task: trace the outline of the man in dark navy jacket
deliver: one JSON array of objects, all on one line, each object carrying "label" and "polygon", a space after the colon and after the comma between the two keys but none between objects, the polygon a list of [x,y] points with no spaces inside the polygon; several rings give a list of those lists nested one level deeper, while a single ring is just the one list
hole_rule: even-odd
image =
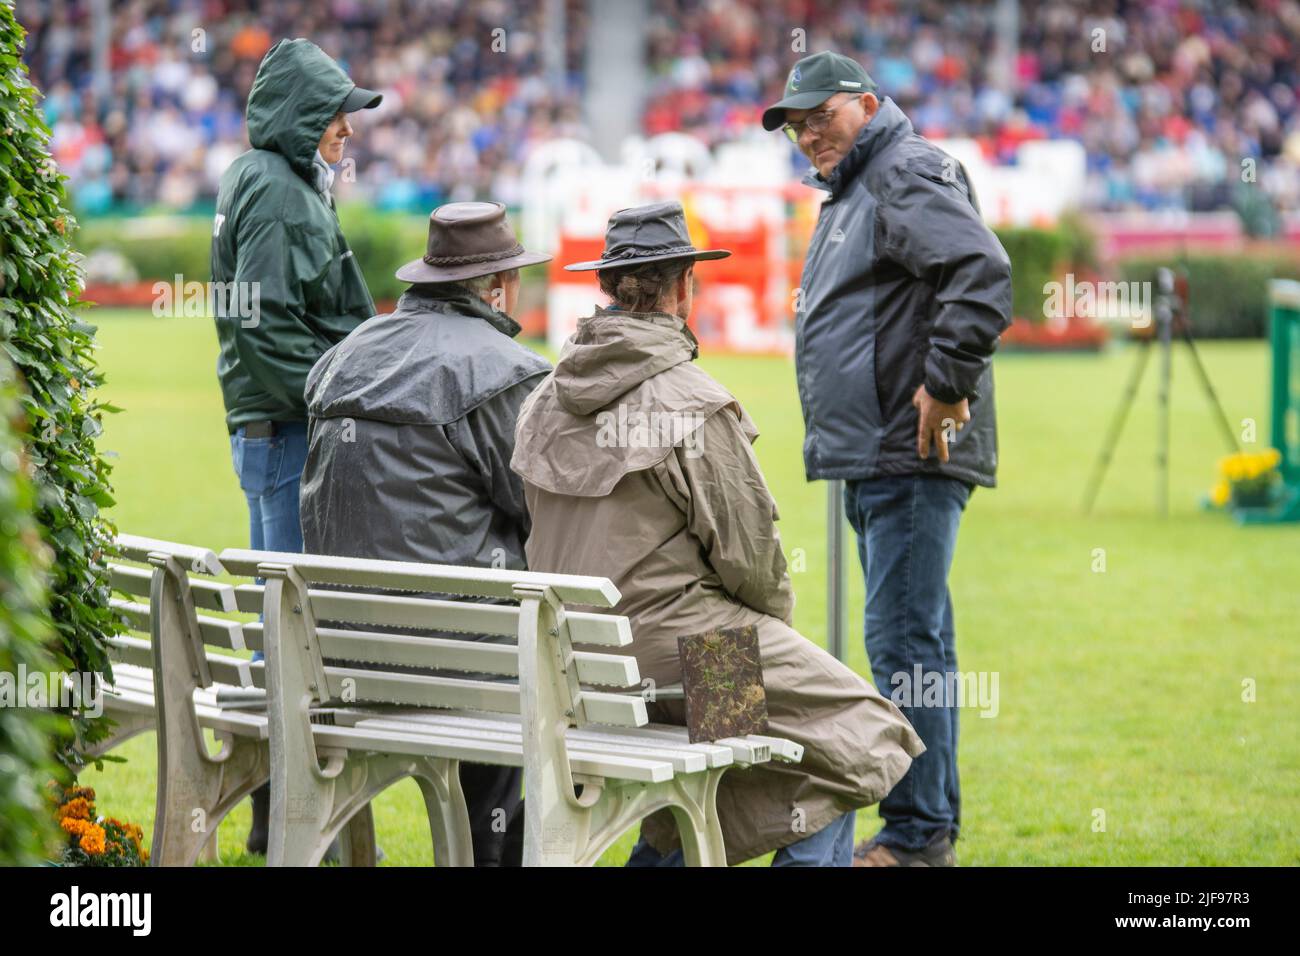
[{"label": "man in dark navy jacket", "polygon": [[814,166],[803,182],[827,192],[808,251],[797,301],[796,338],[798,385],[806,426],[804,453],[807,477],[846,480],[846,511],[856,532],[867,586],[866,643],[877,686],[900,706],[928,748],[881,804],[884,829],[856,851],[855,866],[952,865],[960,821],[955,700],[924,704],[916,674],[949,688],[957,665],[952,605],[947,582],[961,516],[974,485],[995,486],[997,447],[991,358],[1011,313],[1010,265],[1004,249],[983,222],[961,164],[918,135],[893,100],[877,98],[873,81],[856,61],[825,51],[799,61],[788,76],[784,98],[763,113],[765,129],[782,128]]}]

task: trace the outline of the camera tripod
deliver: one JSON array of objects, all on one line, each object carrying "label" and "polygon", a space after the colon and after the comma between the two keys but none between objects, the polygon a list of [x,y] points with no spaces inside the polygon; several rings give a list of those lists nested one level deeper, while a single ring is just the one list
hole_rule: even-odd
[{"label": "camera tripod", "polygon": [[1141,339],[1135,363],[1121,400],[1112,421],[1085,492],[1083,508],[1085,514],[1090,513],[1139,388],[1155,342],[1160,346],[1160,378],[1158,396],[1159,417],[1156,452],[1157,478],[1157,511],[1163,517],[1168,516],[1170,414],[1169,405],[1172,371],[1171,363],[1173,338],[1176,333],[1186,345],[1202,389],[1215,415],[1230,453],[1239,452],[1237,440],[1197,349],[1186,313],[1186,275],[1175,276],[1171,269],[1161,268],[1157,271],[1159,291],[1154,308],[1155,334]]}]

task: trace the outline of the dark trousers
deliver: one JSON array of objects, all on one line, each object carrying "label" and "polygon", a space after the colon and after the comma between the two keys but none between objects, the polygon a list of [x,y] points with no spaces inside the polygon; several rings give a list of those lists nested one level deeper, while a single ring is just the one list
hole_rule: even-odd
[{"label": "dark trousers", "polygon": [[[943,837],[956,840],[960,826],[960,791],[957,766],[958,708],[950,698],[938,703],[923,701],[913,685],[916,673],[946,675],[957,670],[953,609],[947,581],[955,549],[959,522],[973,486],[943,476],[905,475],[845,482],[846,513],[857,535],[860,558],[866,581],[865,643],[877,689],[897,703],[928,749],[913,762],[907,774],[879,804],[885,824],[877,838],[882,844],[916,851]],[[895,692],[905,687],[912,692],[905,695]]]}]

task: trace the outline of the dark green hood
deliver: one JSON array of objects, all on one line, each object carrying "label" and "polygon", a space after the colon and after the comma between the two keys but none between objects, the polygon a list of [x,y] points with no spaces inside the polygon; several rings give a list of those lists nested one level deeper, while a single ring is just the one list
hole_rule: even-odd
[{"label": "dark green hood", "polygon": [[355,85],[337,63],[310,41],[300,38],[275,42],[262,60],[249,96],[246,115],[249,139],[252,147],[276,152],[283,156],[297,173],[310,181],[313,158],[324,131]]}]

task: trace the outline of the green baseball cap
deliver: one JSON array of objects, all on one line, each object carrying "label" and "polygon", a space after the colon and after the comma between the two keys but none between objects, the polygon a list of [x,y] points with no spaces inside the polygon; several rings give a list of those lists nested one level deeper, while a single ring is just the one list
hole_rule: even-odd
[{"label": "green baseball cap", "polygon": [[762,126],[771,132],[784,124],[786,109],[808,109],[820,105],[833,94],[843,92],[855,93],[876,92],[877,86],[861,65],[851,58],[833,52],[823,51],[799,60],[792,69],[787,79],[784,98],[765,110],[762,117]]}]

